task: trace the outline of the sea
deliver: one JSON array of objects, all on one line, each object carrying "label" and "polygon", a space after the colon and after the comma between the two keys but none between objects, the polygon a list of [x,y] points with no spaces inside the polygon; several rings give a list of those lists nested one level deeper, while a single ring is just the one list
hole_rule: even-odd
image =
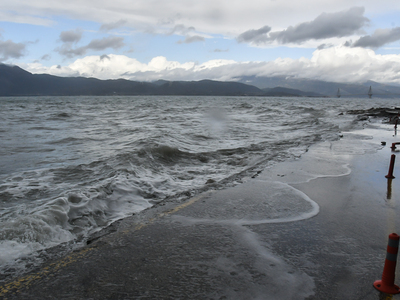
[{"label": "sea", "polygon": [[223,189],[238,185],[273,165],[298,158],[317,142],[340,140],[343,132],[362,128],[369,120],[347,112],[351,110],[365,111],[374,108],[392,108],[398,105],[398,99],[270,97],[134,96],[105,96],[97,97],[0,97],[0,273],[18,273],[40,261],[40,252],[65,243],[72,248],[82,246],[92,235],[116,221],[140,212],[164,201],[180,202],[210,189]]}]

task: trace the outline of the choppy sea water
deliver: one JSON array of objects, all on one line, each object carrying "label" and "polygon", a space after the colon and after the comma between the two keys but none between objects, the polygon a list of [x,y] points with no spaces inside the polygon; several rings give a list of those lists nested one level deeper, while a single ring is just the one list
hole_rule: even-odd
[{"label": "choppy sea water", "polygon": [[240,184],[243,178],[253,176],[271,165],[301,156],[310,146],[321,141],[334,141],[339,139],[341,131],[361,128],[362,124],[355,115],[345,114],[349,110],[365,110],[375,107],[393,107],[398,103],[392,99],[283,98],[247,97],[138,97],[50,97],[0,98],[0,267],[14,266],[41,250],[66,242],[78,243],[83,242],[92,234],[119,219],[131,215],[162,201],[181,201],[208,189],[219,189]]}]

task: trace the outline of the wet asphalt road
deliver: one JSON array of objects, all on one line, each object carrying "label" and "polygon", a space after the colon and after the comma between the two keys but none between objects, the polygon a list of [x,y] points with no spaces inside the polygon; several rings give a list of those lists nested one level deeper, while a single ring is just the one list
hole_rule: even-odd
[{"label": "wet asphalt road", "polygon": [[[351,159],[352,174],[345,176],[315,179],[307,183],[291,184],[319,204],[320,211],[316,216],[291,222],[269,223],[262,220],[278,217],[291,219],[290,204],[283,204],[271,212],[264,212],[257,203],[262,203],[271,190],[271,177],[283,178],[291,167],[290,163],[281,164],[278,169],[266,170],[268,176],[261,175],[238,186],[219,191],[208,192],[182,203],[166,203],[119,222],[108,229],[109,233],[91,241],[87,246],[60,259],[49,261],[38,270],[9,282],[0,288],[0,296],[4,299],[361,299],[386,299],[372,285],[374,281],[381,278],[386,251],[388,234],[400,227],[398,202],[400,195],[400,184],[393,180],[390,191],[386,177],[388,148],[377,153],[358,156]],[[296,198],[296,212],[300,213],[311,209],[308,202]],[[261,222],[245,223],[243,219],[257,220]]]}]

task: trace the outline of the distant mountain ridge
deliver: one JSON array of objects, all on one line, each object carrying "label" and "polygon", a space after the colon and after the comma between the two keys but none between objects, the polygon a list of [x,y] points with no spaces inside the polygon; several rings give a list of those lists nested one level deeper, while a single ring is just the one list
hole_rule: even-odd
[{"label": "distant mountain ridge", "polygon": [[63,95],[67,96],[82,95],[203,95],[226,96],[240,96],[244,95],[261,96],[265,94],[262,90],[256,87],[237,82],[222,82],[209,80],[193,81],[160,81],[156,83],[131,81],[123,79],[111,80],[101,80],[93,78],[75,77],[61,77],[44,74],[32,74],[16,66],[11,66],[0,63],[0,96],[46,96]]},{"label": "distant mountain ridge", "polygon": [[279,76],[281,77],[262,77],[250,76],[239,78],[235,81],[226,82],[209,80],[191,81],[173,81],[159,80],[155,82],[140,82],[122,79],[110,80],[102,80],[94,78],[78,77],[61,77],[45,74],[33,74],[17,66],[0,64],[0,96],[75,96],[80,95],[85,96],[120,95],[182,95],[215,96],[281,96],[304,97],[334,97],[339,87],[343,97],[350,96],[367,96],[368,88],[372,86],[373,94],[385,97],[400,96],[400,87],[382,84],[370,81],[363,84],[356,84],[336,83],[307,79]]},{"label": "distant mountain ridge", "polygon": [[323,95],[329,97],[335,97],[339,88],[342,97],[368,97],[368,90],[371,85],[373,96],[386,97],[400,97],[400,87],[392,85],[384,84],[372,81],[368,81],[361,84],[329,82],[320,80],[316,80],[303,78],[299,78],[287,76],[263,77],[249,76],[245,76],[237,79],[238,81],[247,84],[252,85],[264,90],[268,88],[280,87],[288,89],[302,90],[308,96],[312,96],[312,93]]}]

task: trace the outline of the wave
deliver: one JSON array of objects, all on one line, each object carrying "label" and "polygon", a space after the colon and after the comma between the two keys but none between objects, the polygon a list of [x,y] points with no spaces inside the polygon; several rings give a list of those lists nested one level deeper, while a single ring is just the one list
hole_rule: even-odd
[{"label": "wave", "polygon": [[[91,234],[117,220],[142,210],[170,197],[188,197],[199,191],[215,187],[218,182],[231,181],[236,176],[251,169],[271,158],[255,160],[254,153],[250,159],[246,157],[249,152],[265,152],[266,144],[252,144],[247,147],[242,147],[195,153],[185,151],[167,145],[151,144],[141,149],[123,153],[115,156],[85,164],[61,168],[43,169],[16,173],[2,184],[0,192],[0,200],[3,206],[7,203],[11,204],[1,215],[4,226],[0,238],[0,242],[6,247],[16,243],[25,249],[42,249],[58,243],[86,238]],[[3,261],[8,259],[3,257]]]},{"label": "wave", "polygon": [[59,128],[44,126],[34,126],[27,129],[30,130],[36,130],[40,131],[44,130],[49,131],[56,131],[60,130]]},{"label": "wave", "polygon": [[[81,99],[70,98],[32,101],[27,99],[23,116],[20,111],[12,112],[15,104],[9,102],[9,109],[5,106],[8,118],[0,121],[0,125],[11,130],[1,133],[9,142],[1,160],[7,163],[0,178],[0,221],[4,226],[0,236],[0,264],[7,264],[58,243],[83,241],[96,231],[123,217],[137,213],[159,202],[170,200],[179,201],[210,189],[220,189],[240,184],[247,178],[255,177],[268,166],[301,156],[309,146],[321,141],[338,139],[338,133],[347,115],[338,116],[337,109],[330,112],[329,103],[324,100],[295,99],[223,98],[214,99],[190,97],[134,98],[88,98]],[[64,122],[73,124],[79,134],[71,135],[71,126],[64,126]],[[24,148],[18,144],[20,140],[35,141]],[[52,129],[52,137],[47,134]]]},{"label": "wave", "polygon": [[86,139],[79,138],[73,137],[66,137],[68,138],[58,139],[60,140],[50,141],[46,143],[52,145],[61,144],[70,144],[75,143],[79,141],[82,142],[86,141]]}]

